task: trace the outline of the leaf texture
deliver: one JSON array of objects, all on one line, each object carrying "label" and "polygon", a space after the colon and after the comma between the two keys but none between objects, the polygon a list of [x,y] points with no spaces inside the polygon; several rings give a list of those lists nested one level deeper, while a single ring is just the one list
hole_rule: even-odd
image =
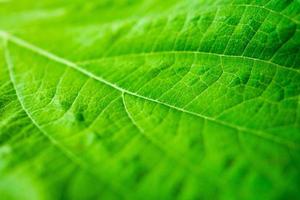
[{"label": "leaf texture", "polygon": [[193,0],[99,1],[13,1],[0,1],[0,196],[7,199],[299,199],[300,171],[300,31],[300,2],[295,0]]}]

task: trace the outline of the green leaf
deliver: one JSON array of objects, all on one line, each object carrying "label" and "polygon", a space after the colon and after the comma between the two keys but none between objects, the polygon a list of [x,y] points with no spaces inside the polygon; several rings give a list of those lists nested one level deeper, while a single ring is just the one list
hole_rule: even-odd
[{"label": "green leaf", "polygon": [[0,1],[0,199],[46,200],[52,199],[299,199],[300,171],[300,4],[298,0],[209,0],[167,1],[151,0],[55,1],[51,0],[37,1],[30,0],[20,1]]}]

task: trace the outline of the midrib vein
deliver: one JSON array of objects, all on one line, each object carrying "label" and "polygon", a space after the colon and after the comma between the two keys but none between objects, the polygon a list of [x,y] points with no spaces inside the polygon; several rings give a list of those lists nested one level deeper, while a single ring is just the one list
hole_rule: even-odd
[{"label": "midrib vein", "polygon": [[172,50],[174,51],[160,51],[146,52],[138,53],[124,54],[108,56],[96,59],[85,60],[76,62],[78,65],[83,64],[89,64],[107,60],[112,59],[130,57],[140,57],[144,56],[144,57],[153,55],[168,54],[184,54],[199,55],[203,54],[204,55],[208,55],[221,57],[228,58],[236,58],[254,61],[267,64],[270,65],[295,72],[300,74],[300,70],[275,63],[270,61],[252,57],[239,55],[233,55],[217,53],[212,52],[198,51],[178,50],[179,51]]},{"label": "midrib vein", "polygon": [[[247,132],[257,136],[274,142],[288,147],[294,149],[299,149],[300,147],[298,144],[288,140],[283,139],[283,138],[272,135],[259,130],[255,130],[230,123],[220,120],[207,116],[191,111],[182,108],[154,99],[132,92],[117,85],[111,82],[84,69],[77,64],[71,61],[58,56],[52,53],[34,45],[22,39],[15,36],[9,34],[4,31],[0,31],[0,37],[6,38],[17,45],[36,53],[58,63],[62,64],[71,68],[91,78],[109,86],[121,92],[152,102],[165,106],[169,107],[175,110],[192,115],[214,122],[243,132]],[[29,116],[31,115],[27,112]],[[32,121],[34,119],[31,117]]]}]

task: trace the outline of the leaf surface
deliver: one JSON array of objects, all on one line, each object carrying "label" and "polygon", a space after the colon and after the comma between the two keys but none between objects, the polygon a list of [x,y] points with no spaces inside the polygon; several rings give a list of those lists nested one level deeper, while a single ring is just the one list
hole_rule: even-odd
[{"label": "leaf surface", "polygon": [[46,1],[41,2],[31,1],[0,1],[0,135],[0,195],[7,199],[280,199],[298,199],[300,179],[300,33],[299,29],[300,5],[298,1],[266,0],[257,1],[239,0],[217,1],[154,1]]}]

